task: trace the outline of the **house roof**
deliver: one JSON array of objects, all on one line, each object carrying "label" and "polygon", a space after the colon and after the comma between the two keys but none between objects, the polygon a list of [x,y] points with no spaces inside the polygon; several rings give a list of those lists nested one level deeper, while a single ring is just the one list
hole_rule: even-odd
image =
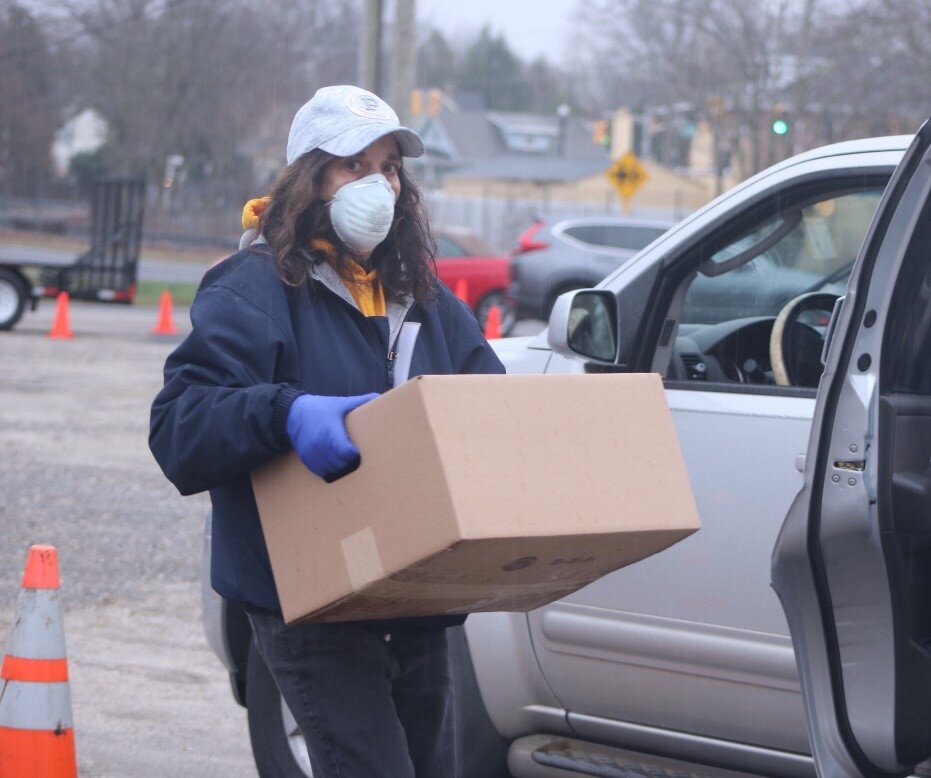
[{"label": "house roof", "polygon": [[496,151],[495,129],[487,120],[484,112],[448,112],[439,117],[432,117],[425,122],[420,132],[424,136],[427,154],[446,157],[441,148],[431,145],[430,141],[432,133],[438,133],[449,146],[449,159],[462,162],[486,158]]},{"label": "house roof", "polygon": [[465,111],[483,111],[487,108],[483,94],[480,90],[455,90],[452,95],[453,100],[460,110]]},{"label": "house roof", "polygon": [[439,116],[429,117],[420,123],[419,129],[424,138],[426,148],[425,163],[450,168],[453,175],[546,181],[574,180],[606,168],[610,162],[608,151],[591,140],[591,126],[577,117],[570,116],[567,121],[563,155],[556,154],[559,132],[559,120],[555,115],[486,111],[459,111],[442,111]]}]

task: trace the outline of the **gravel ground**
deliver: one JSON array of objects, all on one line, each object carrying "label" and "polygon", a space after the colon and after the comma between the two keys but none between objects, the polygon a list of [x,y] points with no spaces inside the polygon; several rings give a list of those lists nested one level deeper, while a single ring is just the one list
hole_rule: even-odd
[{"label": "gravel ground", "polygon": [[[72,342],[45,338],[54,306],[44,303],[37,314],[28,314],[16,330],[0,334],[0,443],[2,453],[0,521],[0,558],[8,561],[0,570],[0,603],[12,604],[24,552],[30,543],[49,542],[58,546],[67,603],[84,605],[109,599],[137,598],[149,595],[155,582],[193,582],[197,579],[202,527],[209,504],[206,494],[182,499],[162,475],[147,448],[148,406],[161,384],[161,366],[177,339],[161,340],[147,334],[155,319],[155,310],[71,304]],[[186,312],[177,312],[179,326],[186,318]]]},{"label": "gravel ground", "polygon": [[[203,524],[209,504],[206,494],[182,499],[162,475],[147,449],[148,406],[161,383],[161,366],[177,338],[160,339],[148,334],[156,319],[155,309],[73,304],[70,310],[74,341],[53,341],[46,337],[54,306],[45,302],[36,314],[28,314],[13,332],[0,333],[0,627],[7,636],[26,552],[31,543],[50,543],[58,547],[79,767],[82,776],[254,776],[244,711],[231,699],[227,675],[206,644],[200,620],[199,567]],[[177,311],[176,323],[186,325],[186,311]]]},{"label": "gravel ground", "polygon": [[[255,776],[244,711],[232,699],[226,673],[205,642],[200,619],[199,570],[203,525],[210,504],[206,494],[182,499],[161,473],[147,449],[149,404],[160,386],[163,360],[180,338],[160,338],[148,334],[157,317],[154,309],[72,303],[70,320],[76,339],[63,341],[46,338],[55,306],[45,301],[36,313],[28,313],[13,332],[0,332],[0,635],[7,636],[28,545],[47,542],[58,547],[80,775],[158,778],[165,776]],[[174,318],[183,335],[187,328],[187,310],[177,310]],[[543,325],[522,321],[518,334],[535,334]]]}]

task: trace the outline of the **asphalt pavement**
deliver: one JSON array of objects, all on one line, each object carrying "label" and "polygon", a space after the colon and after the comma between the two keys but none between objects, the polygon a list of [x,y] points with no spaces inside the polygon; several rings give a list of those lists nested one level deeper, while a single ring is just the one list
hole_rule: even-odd
[{"label": "asphalt pavement", "polygon": [[[163,283],[198,283],[208,265],[197,263],[146,258],[144,249],[139,263],[138,276],[139,280]],[[74,252],[62,250],[10,244],[0,246],[0,264],[13,264],[66,266],[72,264],[77,256]],[[217,249],[218,260],[229,253],[222,249]]]}]

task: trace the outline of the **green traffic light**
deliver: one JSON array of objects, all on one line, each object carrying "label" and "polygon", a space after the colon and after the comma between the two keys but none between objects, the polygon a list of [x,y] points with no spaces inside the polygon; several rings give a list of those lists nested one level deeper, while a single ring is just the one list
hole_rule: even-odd
[{"label": "green traffic light", "polygon": [[789,129],[788,125],[786,121],[782,119],[778,119],[773,122],[772,126],[772,130],[774,134],[780,135],[785,135],[788,133]]}]

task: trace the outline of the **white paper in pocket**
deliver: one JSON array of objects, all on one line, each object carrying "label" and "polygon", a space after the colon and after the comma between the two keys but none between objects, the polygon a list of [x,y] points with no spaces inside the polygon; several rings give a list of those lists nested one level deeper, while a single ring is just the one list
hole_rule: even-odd
[{"label": "white paper in pocket", "polygon": [[398,386],[406,382],[410,377],[410,370],[414,349],[421,325],[420,323],[410,322],[405,322],[401,327],[397,342],[397,354],[395,365],[393,386]]}]

